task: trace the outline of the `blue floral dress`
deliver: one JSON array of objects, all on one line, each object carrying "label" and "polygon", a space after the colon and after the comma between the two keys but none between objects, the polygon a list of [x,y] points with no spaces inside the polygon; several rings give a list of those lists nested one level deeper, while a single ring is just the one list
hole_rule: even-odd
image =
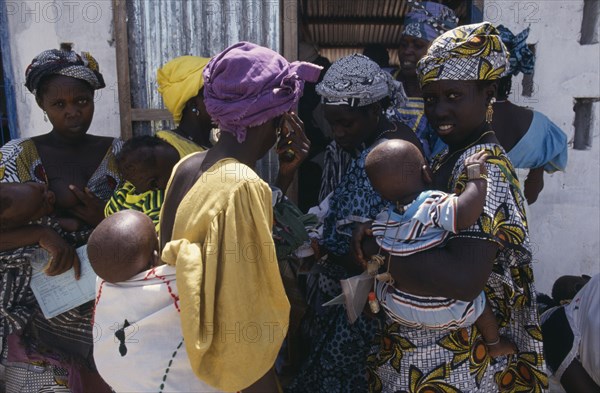
[{"label": "blue floral dress", "polygon": [[[286,390],[288,392],[367,392],[367,369],[366,365],[367,351],[380,323],[363,315],[353,324],[349,324],[344,307],[340,305],[323,307],[322,304],[330,300],[342,292],[339,281],[352,275],[347,270],[340,266],[326,260],[320,262],[309,276],[307,285],[308,301],[310,308],[309,317],[305,319],[303,329],[310,344],[310,354],[297,376]],[[366,148],[350,163],[347,171],[335,189],[330,201],[328,214],[325,218],[323,236],[320,244],[335,258],[344,258],[349,253],[352,230],[354,225],[367,219],[373,219],[386,204],[379,194],[372,187],[365,171],[365,159],[371,148]]]}]

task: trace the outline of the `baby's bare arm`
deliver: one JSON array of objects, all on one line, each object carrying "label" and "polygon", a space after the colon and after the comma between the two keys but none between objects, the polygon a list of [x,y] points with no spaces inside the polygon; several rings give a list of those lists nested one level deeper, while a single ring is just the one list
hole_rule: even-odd
[{"label": "baby's bare arm", "polygon": [[[485,203],[487,188],[485,161],[489,155],[483,150],[469,157],[465,161],[465,168],[469,180],[463,192],[458,196],[456,218],[456,228],[458,231],[463,230],[473,225],[482,213]],[[471,171],[471,177],[469,174]]]}]

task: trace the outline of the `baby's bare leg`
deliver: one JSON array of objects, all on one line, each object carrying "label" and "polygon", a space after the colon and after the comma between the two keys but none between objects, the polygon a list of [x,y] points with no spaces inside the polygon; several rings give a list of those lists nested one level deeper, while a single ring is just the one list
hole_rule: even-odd
[{"label": "baby's bare leg", "polygon": [[481,333],[489,354],[493,358],[504,355],[513,354],[517,352],[516,345],[505,337],[501,337],[499,333],[496,318],[489,304],[486,299],[486,304],[484,310],[475,323],[476,326]]}]

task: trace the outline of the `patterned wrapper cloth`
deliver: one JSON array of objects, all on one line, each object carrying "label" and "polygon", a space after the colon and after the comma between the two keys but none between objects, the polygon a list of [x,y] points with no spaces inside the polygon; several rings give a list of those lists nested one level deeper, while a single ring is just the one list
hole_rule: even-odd
[{"label": "patterned wrapper cloth", "polygon": [[445,33],[433,41],[427,53],[417,64],[417,72],[421,86],[433,81],[444,80],[495,80],[507,74],[509,67],[509,54],[495,27],[488,22],[462,26]]},{"label": "patterned wrapper cloth", "polygon": [[340,59],[333,63],[320,83],[316,87],[316,91],[322,98],[322,102],[327,105],[348,105],[352,107],[361,107],[375,103],[389,96],[394,105],[401,105],[407,100],[401,83],[394,81],[389,73],[382,70],[374,61],[363,55],[354,54]]},{"label": "patterned wrapper cloth", "polygon": [[34,58],[26,70],[26,81],[25,85],[29,91],[35,94],[41,81],[46,77],[52,75],[62,75],[85,81],[95,90],[100,89],[105,87],[105,83],[102,75],[99,71],[99,65],[95,58],[88,52],[82,52],[79,54],[69,48],[56,50],[54,49],[44,51]]},{"label": "patterned wrapper cloth", "polygon": [[509,59],[510,65],[508,73],[514,76],[521,72],[524,74],[532,74],[534,70],[535,60],[535,55],[527,45],[526,42],[530,29],[529,27],[515,35],[507,28],[500,24],[497,28],[501,39],[505,45],[510,55]]}]

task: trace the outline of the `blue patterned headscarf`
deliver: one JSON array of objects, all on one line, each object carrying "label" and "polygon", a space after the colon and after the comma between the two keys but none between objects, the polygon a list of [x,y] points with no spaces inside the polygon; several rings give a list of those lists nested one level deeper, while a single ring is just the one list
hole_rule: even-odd
[{"label": "blue patterned headscarf", "polygon": [[502,25],[498,25],[497,28],[501,39],[510,53],[510,59],[509,57],[510,66],[507,74],[516,75],[520,72],[524,74],[530,74],[534,72],[535,55],[525,43],[530,31],[529,27],[525,29],[515,36],[510,30]]},{"label": "blue patterned headscarf", "polygon": [[453,10],[446,6],[438,3],[427,1],[422,2],[415,0],[409,0],[408,3],[411,9],[406,15],[404,21],[404,30],[403,34],[423,39],[430,42],[445,32],[458,26],[458,19]]}]

